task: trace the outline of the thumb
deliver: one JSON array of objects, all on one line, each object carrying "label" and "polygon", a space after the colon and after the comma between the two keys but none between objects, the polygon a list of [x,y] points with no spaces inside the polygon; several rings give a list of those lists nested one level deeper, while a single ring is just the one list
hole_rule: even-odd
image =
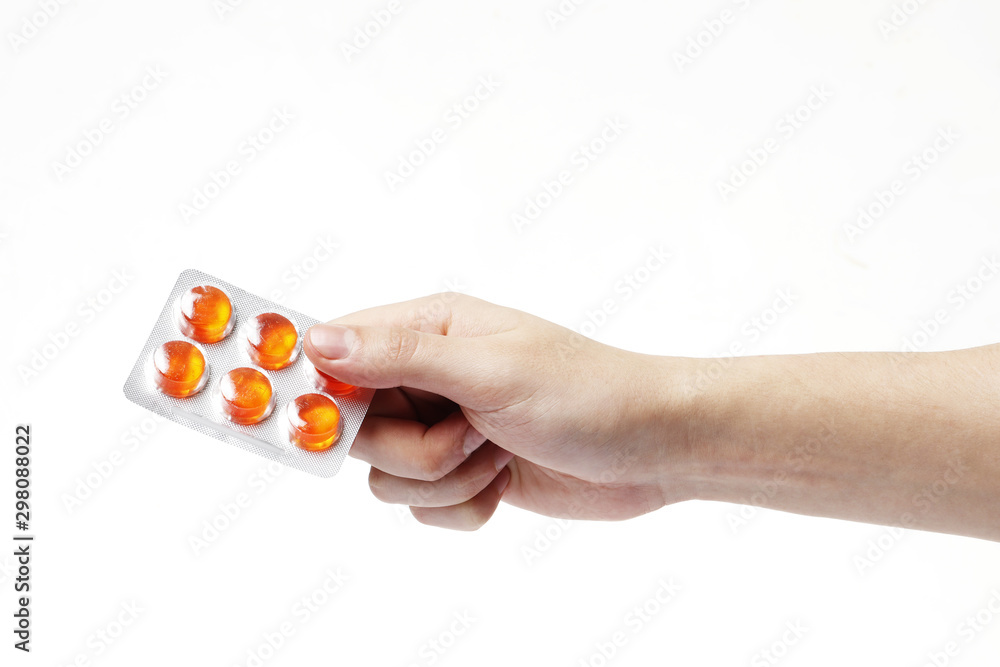
[{"label": "thumb", "polygon": [[404,386],[429,391],[463,404],[474,403],[473,387],[481,386],[489,376],[488,359],[484,354],[483,345],[477,339],[427,333],[401,327],[384,327],[331,324],[318,324],[310,329],[304,340],[303,350],[315,367],[341,381],[358,386],[378,389]]}]

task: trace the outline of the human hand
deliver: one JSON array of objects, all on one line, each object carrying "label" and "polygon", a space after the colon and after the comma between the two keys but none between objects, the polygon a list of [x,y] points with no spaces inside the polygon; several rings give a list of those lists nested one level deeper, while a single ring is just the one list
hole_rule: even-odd
[{"label": "human hand", "polygon": [[350,454],[372,465],[369,483],[377,499],[408,506],[422,523],[463,530],[478,529],[493,515],[501,499],[521,508],[556,517],[583,519],[626,519],[688,497],[675,472],[683,467],[687,453],[683,429],[664,417],[663,407],[673,400],[663,360],[606,346],[539,318],[464,295],[443,294],[365,310],[311,328],[303,347],[314,366],[343,382],[378,389]]}]

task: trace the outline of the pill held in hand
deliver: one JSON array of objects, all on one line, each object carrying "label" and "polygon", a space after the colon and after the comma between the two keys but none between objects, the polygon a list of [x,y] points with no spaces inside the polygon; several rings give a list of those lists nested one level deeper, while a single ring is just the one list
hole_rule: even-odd
[{"label": "pill held in hand", "polygon": [[345,396],[354,393],[359,387],[340,381],[318,369],[310,363],[304,363],[304,369],[307,376],[317,390],[333,396]]},{"label": "pill held in hand", "polygon": [[175,319],[178,327],[182,334],[200,343],[207,344],[218,342],[224,338],[231,332],[235,319],[231,301],[224,291],[212,286],[204,285],[191,288],[182,294],[177,303],[175,310]]},{"label": "pill held in hand", "polygon": [[275,400],[271,383],[265,375],[256,369],[242,367],[231,370],[221,378],[216,393],[216,404],[223,417],[237,424],[248,425],[259,423],[268,417],[273,411]]},{"label": "pill held in hand", "polygon": [[153,354],[150,372],[154,384],[158,390],[169,396],[183,398],[197,393],[204,387],[208,377],[206,360],[201,350],[190,342],[184,341],[168,341],[157,347]]},{"label": "pill held in hand", "polygon": [[321,394],[305,394],[289,402],[285,412],[288,423],[289,440],[296,446],[307,451],[317,452],[329,449],[338,441],[342,432],[342,422],[339,409],[333,400]]},{"label": "pill held in hand", "polygon": [[293,363],[297,357],[299,348],[299,336],[295,324],[285,316],[275,313],[264,313],[252,318],[245,326],[244,331],[245,347],[250,360],[256,365],[267,370],[279,370]]}]

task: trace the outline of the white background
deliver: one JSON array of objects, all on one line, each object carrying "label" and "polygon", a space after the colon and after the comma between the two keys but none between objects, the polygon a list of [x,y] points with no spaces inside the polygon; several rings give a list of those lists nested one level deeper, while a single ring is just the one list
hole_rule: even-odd
[{"label": "white background", "polygon": [[[120,390],[178,272],[195,267],[318,318],[452,288],[529,311],[618,346],[651,353],[720,357],[737,341],[751,354],[902,348],[907,338],[932,351],[991,343],[1000,339],[1000,285],[985,281],[970,300],[954,296],[1000,248],[1000,54],[1000,7],[988,0],[927,3],[888,36],[878,26],[894,12],[891,0],[727,2],[588,1],[553,28],[546,15],[556,0],[405,1],[389,25],[349,62],[342,49],[386,2],[248,0],[225,13],[209,0],[151,3],[102,0],[66,3],[47,21],[37,1],[7,0],[0,19],[0,261],[3,437],[11,443],[0,460],[4,517],[11,513],[13,426],[28,421],[34,427],[34,652],[26,657],[10,648],[11,556],[3,564],[4,664],[241,665],[286,620],[296,631],[265,665],[770,664],[758,652],[781,640],[789,621],[809,628],[777,665],[919,665],[954,640],[953,665],[993,665],[1000,650],[1000,614],[969,640],[960,625],[1000,593],[1000,546],[980,541],[761,511],[734,528],[739,506],[687,503],[624,524],[559,523],[506,506],[478,533],[461,534],[425,527],[368,494],[367,467],[351,459],[333,481],[287,471],[262,488],[250,482],[261,463],[250,455],[168,422],[156,426]],[[511,218],[562,169],[571,170],[573,183],[520,234]],[[188,540],[244,491],[253,503],[197,556]],[[779,149],[725,202],[717,186],[770,137],[781,139]],[[393,192],[384,176],[439,126],[447,139]],[[669,249],[673,259],[628,300],[614,286],[644,263],[651,246]],[[350,579],[305,624],[292,607],[338,568]],[[853,243],[844,229],[897,178],[904,193]],[[241,173],[187,223],[180,212],[231,159]],[[616,117],[628,127],[584,172],[573,164],[574,155]],[[240,145],[267,125],[275,108],[287,108],[295,120],[249,162]],[[725,8],[735,18],[683,69],[674,58]],[[459,127],[444,121],[447,110],[475,92],[484,75],[501,84]],[[959,135],[916,181],[903,171],[944,127]],[[672,577],[682,590],[640,624],[626,616]],[[125,461],[71,509],[66,501],[118,449]],[[95,638],[133,600],[143,611],[109,648]],[[781,288],[794,295],[794,306],[774,322],[767,311]],[[621,630],[628,641],[608,660],[596,648]],[[609,297],[618,309],[601,327],[585,325]],[[113,128],[92,151],[81,144],[105,118]],[[777,130],[783,116],[809,116],[791,138]],[[930,336],[912,336],[941,309],[948,320]],[[340,245],[327,261],[312,262],[322,237]],[[67,175],[55,166],[77,150],[90,153]],[[803,111],[813,86],[825,86],[832,98]],[[43,350],[52,358],[26,380],[22,371]],[[449,635],[455,613],[475,619],[460,636]],[[158,85],[141,90],[146,67],[167,73]],[[117,270],[130,276],[124,291],[104,293]],[[79,328],[62,349],[47,347],[70,324]],[[134,450],[124,440],[135,427],[150,432]],[[123,117],[121,95],[145,98]],[[761,316],[772,322],[758,337],[749,333]],[[290,278],[302,266],[313,270],[300,285]],[[450,645],[443,655],[428,647],[431,639]],[[105,301],[91,314],[87,299]]]}]

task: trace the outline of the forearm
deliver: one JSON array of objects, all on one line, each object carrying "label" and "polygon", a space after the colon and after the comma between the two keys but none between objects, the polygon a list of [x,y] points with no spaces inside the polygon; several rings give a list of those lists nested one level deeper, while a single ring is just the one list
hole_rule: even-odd
[{"label": "forearm", "polygon": [[1000,345],[954,352],[917,354],[858,353],[739,358],[724,364],[717,360],[684,360],[682,402],[687,427],[688,487],[695,498],[757,505],[805,514],[953,533],[1000,540]]}]

